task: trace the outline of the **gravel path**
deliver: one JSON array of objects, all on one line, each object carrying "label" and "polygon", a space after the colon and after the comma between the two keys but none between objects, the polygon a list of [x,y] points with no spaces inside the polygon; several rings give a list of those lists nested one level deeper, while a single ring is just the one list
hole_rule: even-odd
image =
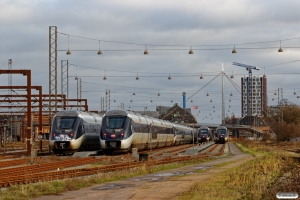
[{"label": "gravel path", "polygon": [[[247,154],[243,154],[234,144],[229,142],[227,145],[227,150],[232,154],[229,156],[224,156],[212,161],[180,168],[146,175],[128,179],[97,185],[79,190],[67,192],[59,196],[53,195],[36,198],[35,200],[69,200],[73,199],[80,200],[84,199],[93,200],[102,200],[122,199],[139,200],[143,199],[147,200],[158,199],[177,199],[183,192],[188,191],[197,183],[225,170],[239,165],[248,161],[254,157]],[[213,166],[227,162],[233,162],[223,167],[215,167]],[[206,169],[206,171],[202,173],[195,173],[195,171],[200,169]]]}]

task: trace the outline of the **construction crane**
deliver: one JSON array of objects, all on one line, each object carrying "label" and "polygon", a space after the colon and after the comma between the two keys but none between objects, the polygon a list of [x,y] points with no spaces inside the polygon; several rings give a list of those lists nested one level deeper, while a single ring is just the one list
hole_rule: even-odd
[{"label": "construction crane", "polygon": [[247,115],[250,116],[251,112],[249,111],[252,111],[252,94],[253,96],[252,89],[252,70],[260,70],[260,68],[254,66],[242,64],[241,63],[233,62],[233,66],[234,65],[246,68],[246,69],[249,73],[248,83],[247,88]]}]

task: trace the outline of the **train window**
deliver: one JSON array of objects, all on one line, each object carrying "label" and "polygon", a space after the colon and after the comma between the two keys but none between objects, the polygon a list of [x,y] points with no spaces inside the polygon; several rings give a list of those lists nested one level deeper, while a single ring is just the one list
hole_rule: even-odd
[{"label": "train window", "polygon": [[84,133],[84,128],[82,122],[83,121],[80,121],[77,132],[76,137],[77,138],[81,137]]},{"label": "train window", "polygon": [[140,126],[142,126],[142,131],[140,132],[144,133],[148,133],[148,126],[144,124]]},{"label": "train window", "polygon": [[62,117],[57,117],[56,120],[56,129],[73,129],[75,122],[77,117],[64,116]]},{"label": "train window", "polygon": [[[110,117],[105,117],[105,121],[106,125],[105,123],[107,129],[120,129],[124,128],[124,124],[125,124],[126,117],[120,116],[114,116]],[[140,129],[135,129],[138,130]]]},{"label": "train window", "polygon": [[166,134],[172,134],[172,128],[166,128],[165,131]]},{"label": "train window", "polygon": [[134,126],[132,124],[131,127],[132,133],[135,133],[136,132]]},{"label": "train window", "polygon": [[208,130],[204,129],[199,130],[201,131],[201,134],[208,134]]},{"label": "train window", "polygon": [[224,129],[218,129],[217,132],[219,134],[226,134],[226,130]]},{"label": "train window", "polygon": [[142,127],[141,126],[143,125],[133,122],[132,120],[132,124],[133,132],[141,132]]}]

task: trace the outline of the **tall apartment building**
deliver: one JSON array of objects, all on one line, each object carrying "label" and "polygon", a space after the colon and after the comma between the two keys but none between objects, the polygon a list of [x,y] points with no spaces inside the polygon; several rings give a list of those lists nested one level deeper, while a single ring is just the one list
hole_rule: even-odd
[{"label": "tall apartment building", "polygon": [[[241,79],[241,103],[242,117],[255,115],[260,116],[266,115],[267,107],[267,79],[265,75],[261,77],[252,76],[252,79],[248,77],[242,78]],[[250,90],[251,88],[252,86],[252,91]]]}]

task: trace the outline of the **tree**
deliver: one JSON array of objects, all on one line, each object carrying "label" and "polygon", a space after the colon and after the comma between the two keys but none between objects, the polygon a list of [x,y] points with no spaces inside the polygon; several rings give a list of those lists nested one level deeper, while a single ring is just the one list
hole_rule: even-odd
[{"label": "tree", "polygon": [[300,107],[297,105],[290,103],[286,101],[282,106],[278,107],[276,111],[271,117],[270,122],[271,128],[275,133],[277,136],[277,140],[280,141],[288,140],[295,137],[300,137]]}]

